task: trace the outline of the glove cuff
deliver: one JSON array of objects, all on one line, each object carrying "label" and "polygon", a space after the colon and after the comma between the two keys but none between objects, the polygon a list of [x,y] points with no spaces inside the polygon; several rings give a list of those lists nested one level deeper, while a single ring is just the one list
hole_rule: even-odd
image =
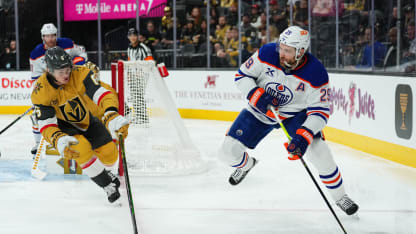
[{"label": "glove cuff", "polygon": [[264,91],[262,88],[255,86],[257,87],[255,87],[248,92],[250,93],[248,93],[246,98],[249,100],[250,100],[254,93],[257,89],[262,89]]},{"label": "glove cuff", "polygon": [[104,125],[108,127],[108,123],[119,115],[118,112],[114,111],[107,111],[104,113],[103,120]]},{"label": "glove cuff", "polygon": [[297,129],[296,134],[297,134],[303,137],[308,143],[309,144],[311,144],[313,140],[313,135],[312,131],[304,127]]},{"label": "glove cuff", "polygon": [[[249,98],[249,103],[254,106],[256,106],[257,102],[259,101],[261,97],[265,92],[263,88],[256,88]],[[254,90],[250,91],[250,94],[252,91]]]},{"label": "glove cuff", "polygon": [[53,133],[51,137],[51,141],[50,142],[55,149],[57,149],[58,140],[63,137],[66,136],[67,136],[69,135],[61,131],[56,131],[58,132]]}]

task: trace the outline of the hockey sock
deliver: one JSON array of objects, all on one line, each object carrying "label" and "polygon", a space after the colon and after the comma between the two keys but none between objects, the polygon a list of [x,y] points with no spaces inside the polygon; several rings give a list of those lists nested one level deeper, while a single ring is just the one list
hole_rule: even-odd
[{"label": "hockey sock", "polygon": [[321,172],[319,176],[322,182],[326,187],[335,201],[338,201],[345,193],[345,189],[344,189],[342,177],[342,176],[337,166],[331,173],[323,175],[322,176]]},{"label": "hockey sock", "polygon": [[[81,167],[82,168],[84,173],[88,175],[90,178],[100,186],[103,187],[98,183],[93,179],[104,172],[107,174],[104,166],[99,159],[95,156],[93,156],[88,162],[84,163]],[[111,180],[110,176],[110,182],[104,185],[109,185],[107,184],[111,182]]]},{"label": "hockey sock", "polygon": [[246,152],[244,152],[242,160],[237,164],[231,166],[233,167],[236,168],[239,168],[243,170],[243,171],[247,171],[248,170],[252,167],[253,167],[254,162],[253,158],[249,157],[249,156]]}]

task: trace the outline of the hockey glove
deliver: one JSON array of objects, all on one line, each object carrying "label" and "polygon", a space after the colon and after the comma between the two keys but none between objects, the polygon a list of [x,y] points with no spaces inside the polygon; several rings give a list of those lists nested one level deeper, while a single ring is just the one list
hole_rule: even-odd
[{"label": "hockey glove", "polygon": [[124,140],[127,137],[129,124],[126,118],[125,118],[114,111],[108,111],[104,114],[103,121],[105,125],[109,131],[113,139],[118,140],[118,134],[122,135]]},{"label": "hockey glove", "polygon": [[292,155],[294,156],[298,156],[298,158],[294,157],[288,159],[293,160],[295,160],[303,156],[305,153],[309,144],[311,144],[313,139],[313,135],[312,131],[304,127],[297,129],[295,136],[294,135],[292,139],[290,142],[287,147],[287,151]]},{"label": "hockey glove", "polygon": [[88,62],[84,64],[84,66],[91,70],[92,70],[95,75],[95,78],[98,82],[99,80],[99,72],[100,70],[98,66],[90,61],[88,61]]},{"label": "hockey glove", "polygon": [[76,65],[84,65],[85,63],[85,59],[83,57],[77,56],[78,57],[74,57],[72,60],[73,64]]},{"label": "hockey glove", "polygon": [[249,99],[249,104],[268,116],[272,118],[276,118],[275,117],[271,110],[268,109],[269,104],[270,105],[275,108],[279,106],[279,102],[278,102],[277,98],[274,97],[265,92],[264,88],[256,87],[251,90],[247,96],[248,101]]},{"label": "hockey glove", "polygon": [[61,137],[57,140],[57,146],[56,146],[59,153],[59,154],[67,159],[75,159],[79,157],[80,155],[79,151],[76,150],[70,147],[79,143],[77,139],[75,137],[66,135]]}]

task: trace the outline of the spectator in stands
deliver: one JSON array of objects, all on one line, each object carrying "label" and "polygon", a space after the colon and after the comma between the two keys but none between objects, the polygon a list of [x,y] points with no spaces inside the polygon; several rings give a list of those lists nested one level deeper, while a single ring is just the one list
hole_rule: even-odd
[{"label": "spectator in stands", "polygon": [[253,41],[256,40],[257,34],[257,29],[252,26],[250,22],[250,17],[248,14],[244,14],[242,18],[241,26],[242,34],[243,35],[248,38],[249,38],[249,41]]},{"label": "spectator in stands", "polygon": [[237,3],[233,3],[230,7],[228,11],[227,17],[227,21],[230,26],[236,26],[238,23],[238,5]]},{"label": "spectator in stands", "polygon": [[[324,17],[335,16],[336,14],[336,7],[335,0],[316,0],[315,4],[312,4],[312,15],[315,16]],[[343,0],[338,0],[338,15],[340,16],[343,14],[344,6]]]},{"label": "spectator in stands", "polygon": [[238,29],[236,26],[232,26],[230,30],[226,33],[226,38],[223,43],[225,52],[229,55],[229,62],[231,66],[237,66],[238,61],[239,49],[239,40]]},{"label": "spectator in stands", "polygon": [[260,25],[260,14],[259,5],[257,4],[253,4],[251,7],[251,17],[250,21],[251,21],[253,27],[258,28]]},{"label": "spectator in stands", "polygon": [[211,32],[215,32],[216,28],[217,23],[218,25],[218,20],[219,16],[217,8],[213,7],[211,8],[210,9],[210,21],[209,25],[210,29]]},{"label": "spectator in stands", "polygon": [[267,16],[265,12],[261,13],[261,14],[259,18],[260,18],[259,24],[257,25],[252,24],[252,26],[258,28],[256,29],[260,30],[260,28],[267,26]]},{"label": "spectator in stands", "polygon": [[384,69],[397,65],[397,59],[396,61],[397,55],[397,27],[393,27],[389,30],[388,34],[389,40],[389,46],[387,50],[385,58],[383,64]]},{"label": "spectator in stands", "polygon": [[414,14],[414,10],[411,4],[407,4],[407,5],[403,7],[404,17],[404,27],[407,28],[407,27],[409,23],[409,22],[414,21],[415,17]]},{"label": "spectator in stands", "polygon": [[407,48],[404,48],[403,58],[403,62],[405,65],[405,72],[411,72],[415,71],[415,67],[414,63],[416,59],[416,48],[415,25],[415,21],[413,20],[409,22],[407,26],[406,40]]},{"label": "spectator in stands", "polygon": [[[207,36],[207,22],[204,18],[204,20],[202,20],[201,25],[199,31],[196,32],[193,37],[193,43],[196,47],[197,51],[201,51],[201,49],[205,51],[207,51],[203,49],[206,48]],[[201,48],[202,45],[205,48]]]},{"label": "spectator in stands", "polygon": [[216,38],[213,39],[213,42],[221,42],[223,41],[225,37],[225,33],[230,29],[230,25],[228,25],[226,20],[225,16],[220,16],[218,20],[218,24],[215,31]]},{"label": "spectator in stands", "polygon": [[301,27],[304,27],[308,26],[308,0],[301,0],[301,1],[296,3],[297,7],[295,8],[294,17],[294,25],[297,25]]},{"label": "spectator in stands", "polygon": [[390,30],[392,27],[396,27],[397,25],[397,19],[398,15],[397,6],[394,6],[392,9],[391,15],[391,19],[388,27]]},{"label": "spectator in stands", "polygon": [[281,8],[277,1],[274,1],[272,6],[271,9],[272,9],[271,16],[270,24],[274,25],[277,29],[279,34],[285,30],[288,26],[288,21],[286,11],[286,9],[283,4]]},{"label": "spectator in stands", "polygon": [[201,11],[200,8],[196,6],[197,7],[193,7],[193,8],[190,15],[187,17],[187,21],[193,21],[193,27],[197,30],[199,30],[200,25],[202,21],[205,18],[201,15]]},{"label": "spectator in stands", "polygon": [[194,26],[194,21],[190,20],[188,20],[186,24],[181,33],[181,41],[180,39],[181,44],[192,44],[193,42],[193,38],[196,34],[196,30]]},{"label": "spectator in stands", "polygon": [[221,0],[220,6],[226,8],[228,8],[233,4],[237,2],[237,0]]},{"label": "spectator in stands", "polygon": [[368,68],[372,66],[373,64],[372,51],[373,45],[374,47],[374,66],[379,67],[383,65],[385,55],[387,50],[385,45],[378,41],[379,35],[377,30],[375,27],[374,38],[374,44],[372,44],[371,39],[371,31],[372,31],[370,27],[367,27],[365,30],[364,36],[366,43],[365,47],[363,49],[363,56],[362,61],[355,67],[358,68]]},{"label": "spectator in stands", "polygon": [[0,69],[12,70],[16,69],[16,42],[15,40],[11,40],[8,47],[5,48],[5,53],[1,56],[0,61],[1,66]]},{"label": "spectator in stands", "polygon": [[[280,35],[277,31],[276,27],[272,26],[274,25],[269,25],[269,28],[265,27],[267,26],[262,26],[259,30],[258,36],[261,42],[260,46],[262,46],[268,43],[273,42],[278,42],[279,35]],[[267,31],[269,34],[269,42],[267,39]]]},{"label": "spectator in stands", "polygon": [[229,61],[229,57],[227,53],[226,53],[222,44],[218,42],[214,44],[214,52],[213,59],[212,63],[213,67],[228,67],[230,66]]},{"label": "spectator in stands", "polygon": [[[173,20],[171,8],[167,5],[164,9],[165,14],[162,18],[162,31],[161,38],[162,36],[161,42],[161,46],[166,49],[168,48],[172,48],[173,42]],[[180,34],[181,30],[178,29],[181,27],[179,20],[178,19],[176,20],[177,26],[177,38],[180,38]]]},{"label": "spectator in stands", "polygon": [[146,30],[143,35],[145,37],[147,42],[146,45],[148,45],[153,52],[156,49],[160,49],[161,47],[161,45],[159,45],[161,38],[161,34],[156,30],[155,25],[153,21],[148,21],[146,25]]}]

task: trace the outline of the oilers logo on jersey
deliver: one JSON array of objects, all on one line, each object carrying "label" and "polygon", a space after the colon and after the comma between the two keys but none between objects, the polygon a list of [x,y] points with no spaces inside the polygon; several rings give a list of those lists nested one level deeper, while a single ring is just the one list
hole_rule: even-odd
[{"label": "oilers logo on jersey", "polygon": [[293,92],[286,86],[280,83],[274,82],[270,82],[265,84],[265,92],[272,96],[277,98],[277,103],[280,105],[278,106],[283,106],[289,103],[290,103],[293,98]]}]

